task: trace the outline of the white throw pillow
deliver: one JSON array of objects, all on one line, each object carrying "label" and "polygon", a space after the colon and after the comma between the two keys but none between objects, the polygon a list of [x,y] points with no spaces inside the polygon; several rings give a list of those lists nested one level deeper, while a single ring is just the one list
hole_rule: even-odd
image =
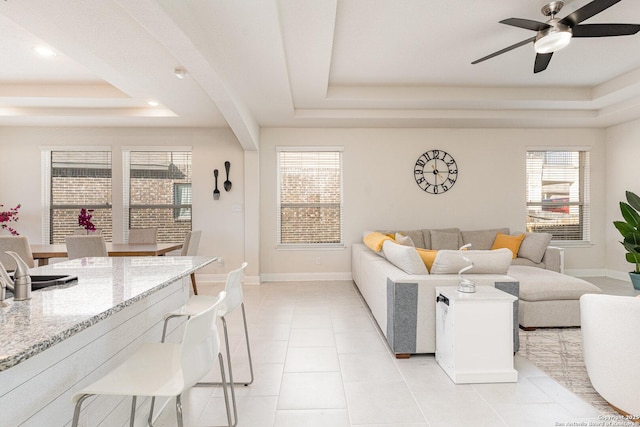
[{"label": "white throw pillow", "polygon": [[[464,251],[464,256],[473,262],[473,268],[465,272],[468,274],[506,274],[511,264],[512,254],[509,249],[504,248],[495,250],[470,250]],[[431,274],[456,274],[463,268],[470,264],[462,258],[460,251],[456,250],[440,250],[437,254],[431,269]]]},{"label": "white throw pillow", "polygon": [[429,273],[424,263],[414,247],[401,245],[393,241],[388,240],[383,243],[382,253],[383,252],[386,259],[394,265],[409,274],[426,275]]},{"label": "white throw pillow", "polygon": [[395,234],[395,238],[396,242],[402,245],[407,246],[415,247],[415,246],[414,242],[410,236],[405,235],[396,232]]}]

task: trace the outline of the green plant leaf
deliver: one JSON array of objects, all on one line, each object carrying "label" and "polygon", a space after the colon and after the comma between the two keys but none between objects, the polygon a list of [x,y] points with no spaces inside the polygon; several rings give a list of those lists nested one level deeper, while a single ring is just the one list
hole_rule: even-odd
[{"label": "green plant leaf", "polygon": [[633,245],[640,246],[640,232],[636,231],[634,231],[624,236],[624,241],[629,244]]},{"label": "green plant leaf", "polygon": [[627,223],[636,229],[640,223],[640,216],[634,208],[628,204],[624,202],[620,202],[620,208],[622,215]]},{"label": "green plant leaf", "polygon": [[625,242],[625,241],[621,242],[620,242],[625,248],[628,252],[633,253],[640,254],[640,246],[639,246]]},{"label": "green plant leaf", "polygon": [[634,193],[630,191],[626,191],[626,196],[627,200],[632,207],[637,211],[640,211],[640,197]]},{"label": "green plant leaf", "polygon": [[640,263],[640,254],[632,253],[626,253],[626,261],[630,263],[634,263],[636,264]]},{"label": "green plant leaf", "polygon": [[629,234],[634,232],[635,231],[634,227],[630,226],[630,225],[623,221],[614,221],[613,223],[622,236],[626,237]]}]

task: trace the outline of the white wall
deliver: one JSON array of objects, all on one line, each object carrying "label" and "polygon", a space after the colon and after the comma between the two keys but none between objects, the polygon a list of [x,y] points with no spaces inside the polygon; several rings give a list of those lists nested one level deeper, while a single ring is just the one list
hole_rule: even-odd
[{"label": "white wall", "polygon": [[[525,197],[525,164],[526,148],[530,146],[583,146],[592,148],[592,246],[566,249],[566,266],[570,273],[596,274],[604,272],[604,214],[601,202],[604,197],[604,131],[592,129],[307,129],[272,129],[262,129],[260,154],[261,170],[261,274],[265,279],[283,279],[303,272],[310,278],[341,278],[350,272],[350,243],[361,241],[363,230],[380,229],[401,229],[458,227],[462,229],[478,229],[508,226],[512,231],[524,230],[526,218]],[[344,225],[345,249],[292,251],[276,250],[276,146],[344,146]],[[456,160],[460,171],[458,181],[449,192],[438,195],[426,194],[416,185],[412,169],[420,154],[431,149],[441,149],[450,153]],[[321,265],[314,263],[320,257]]]},{"label": "white wall", "polygon": [[[0,201],[6,208],[22,203],[17,230],[34,242],[42,242],[40,146],[79,146],[96,145],[111,146],[113,154],[113,200],[122,200],[122,161],[121,146],[193,146],[193,230],[204,230],[198,254],[224,257],[224,267],[214,264],[202,270],[204,274],[222,275],[241,264],[247,256],[245,252],[245,229],[244,152],[230,129],[153,128],[48,128],[0,127]],[[120,202],[114,205],[114,241],[121,241],[122,232],[122,211]],[[231,164],[230,180],[233,184],[231,192],[225,192],[221,185],[224,180],[224,163],[227,159]],[[221,194],[220,200],[213,201],[213,172],[216,168],[220,170],[219,187]],[[248,276],[258,276],[258,265],[249,265]],[[240,207],[240,212],[233,212],[233,206]]]},{"label": "white wall", "polygon": [[[60,128],[0,127],[0,201],[6,207],[21,203],[19,231],[33,241],[41,241],[40,180],[40,146],[63,145],[109,145],[114,151],[114,199],[121,184],[120,147],[142,145],[193,146],[193,228],[203,230],[200,254],[223,256],[225,267],[210,266],[202,273],[220,276],[245,260],[250,260],[248,275],[269,280],[293,278],[350,278],[350,244],[361,240],[363,230],[381,228],[436,228],[453,226],[468,229],[506,226],[514,230],[523,230],[525,223],[524,165],[527,146],[556,144],[592,147],[592,247],[566,249],[567,270],[584,274],[597,274],[604,269],[605,238],[604,198],[605,190],[604,131],[591,129],[330,129],[261,129],[261,151],[245,153],[230,129]],[[275,149],[276,145],[339,145],[344,147],[345,250],[276,251],[276,164]],[[413,178],[413,165],[420,154],[436,147],[454,155],[460,169],[459,180],[449,192],[439,195],[426,194],[419,189]],[[223,175],[225,159],[231,162],[232,192],[222,194],[220,201],[212,201],[213,169],[218,167]],[[114,227],[121,227],[121,212],[114,212]],[[636,124],[629,138],[629,144],[640,132],[640,125]],[[234,205],[241,207],[240,212],[233,212]]]},{"label": "white wall", "polygon": [[612,223],[616,220],[622,220],[618,202],[626,200],[624,193],[628,190],[640,195],[640,180],[637,176],[640,168],[636,165],[640,157],[640,120],[609,128],[606,132],[606,196],[605,200],[606,206],[605,212],[606,260],[607,275],[618,279],[630,281],[627,273],[633,270],[633,265],[625,261],[625,250],[619,242],[623,239]]}]

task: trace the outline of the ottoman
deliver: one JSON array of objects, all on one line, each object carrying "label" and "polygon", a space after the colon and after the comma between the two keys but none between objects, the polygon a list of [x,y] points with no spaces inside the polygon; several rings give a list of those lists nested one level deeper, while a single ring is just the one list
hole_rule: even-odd
[{"label": "ottoman", "polygon": [[527,330],[532,330],[538,327],[571,327],[580,326],[580,297],[585,294],[598,294],[602,293],[600,288],[584,280],[553,271],[535,267],[515,265],[509,268],[508,275],[519,281],[519,325]]}]

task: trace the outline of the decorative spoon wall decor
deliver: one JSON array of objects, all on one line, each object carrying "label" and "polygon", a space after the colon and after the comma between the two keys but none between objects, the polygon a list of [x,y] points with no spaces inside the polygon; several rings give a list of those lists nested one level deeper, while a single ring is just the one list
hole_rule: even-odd
[{"label": "decorative spoon wall decor", "polygon": [[226,179],[223,184],[225,191],[229,192],[231,190],[232,184],[230,180],[229,179],[230,163],[229,161],[225,161]]}]

